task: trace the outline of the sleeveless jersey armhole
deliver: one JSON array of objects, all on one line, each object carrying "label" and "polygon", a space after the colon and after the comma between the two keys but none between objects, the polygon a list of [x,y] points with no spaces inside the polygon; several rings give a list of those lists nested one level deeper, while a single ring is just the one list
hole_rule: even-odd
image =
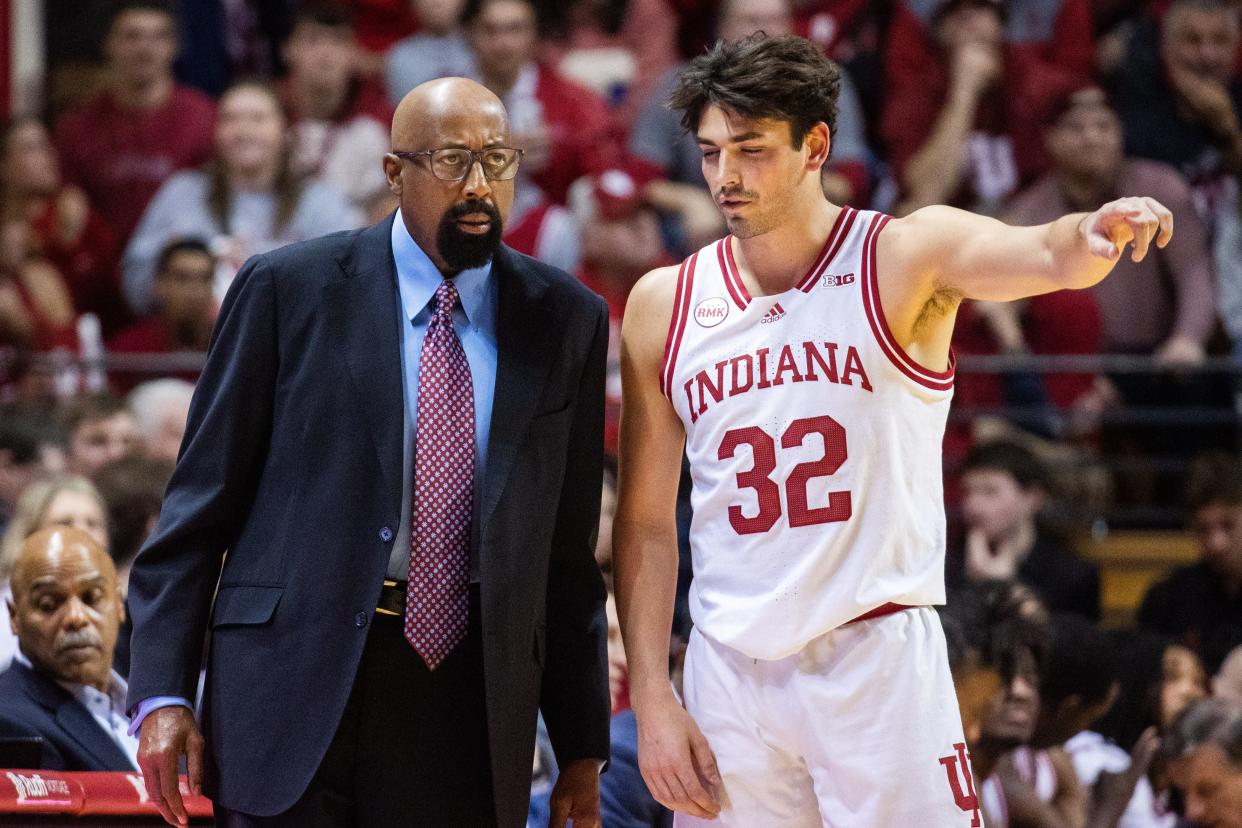
[{"label": "sleeveless jersey armhole", "polygon": [[889,215],[877,214],[867,228],[862,259],[863,268],[862,289],[863,300],[870,327],[882,351],[899,371],[915,383],[934,391],[949,391],[953,388],[956,360],[955,355],[950,347],[948,368],[944,371],[935,371],[919,363],[907,354],[894,337],[886,319],[881,305],[876,262],[876,253],[879,234],[891,219]]},{"label": "sleeveless jersey armhole", "polygon": [[671,386],[678,352],[680,347],[689,313],[689,307],[691,300],[695,265],[697,260],[698,252],[683,261],[679,271],[672,316],[671,315],[660,372],[660,390],[671,401]]}]

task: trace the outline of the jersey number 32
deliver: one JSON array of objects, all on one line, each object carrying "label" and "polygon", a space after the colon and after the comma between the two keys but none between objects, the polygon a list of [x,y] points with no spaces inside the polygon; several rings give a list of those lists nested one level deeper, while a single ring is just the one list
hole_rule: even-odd
[{"label": "jersey number 32", "polygon": [[[829,492],[827,506],[812,508],[808,503],[807,485],[812,478],[834,475],[848,457],[845,428],[827,415],[794,420],[780,437],[781,448],[800,447],[809,435],[818,434],[822,439],[825,454],[819,460],[800,463],[792,469],[785,483],[789,525],[795,527],[847,521],[853,512],[850,491]],[[738,487],[752,489],[756,492],[759,511],[753,516],[744,516],[741,505],[731,505],[728,510],[729,522],[739,535],[763,533],[770,530],[783,515],[780,487],[771,477],[776,468],[776,440],[757,426],[729,430],[725,435],[718,451],[718,459],[731,459],[742,444],[750,446],[753,462],[752,469],[736,474]]]}]

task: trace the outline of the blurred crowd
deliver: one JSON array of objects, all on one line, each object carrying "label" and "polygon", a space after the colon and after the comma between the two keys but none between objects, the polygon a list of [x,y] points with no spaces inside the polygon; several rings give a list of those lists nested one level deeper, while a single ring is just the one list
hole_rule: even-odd
[{"label": "blurred crowd", "polygon": [[[92,536],[123,594],[127,567],[153,525],[180,442],[199,361],[152,357],[203,353],[223,294],[247,257],[293,242],[378,221],[395,207],[380,166],[393,108],[417,83],[450,74],[476,78],[506,102],[515,145],[526,150],[504,239],[513,248],[569,271],[607,299],[613,318],[607,441],[614,451],[620,398],[619,327],[630,286],[651,267],[674,263],[726,231],[701,175],[698,146],[664,104],[685,61],[719,38],[795,33],[809,38],[845,69],[824,194],[834,202],[900,214],[940,202],[1030,225],[1135,193],[1159,199],[1176,217],[1174,242],[1091,289],[1002,304],[966,303],[953,346],[960,355],[1147,357],[1153,371],[1037,372],[1019,367],[987,375],[960,372],[948,442],[951,598],[943,613],[972,759],[946,769],[956,790],[991,826],[1242,825],[1242,639],[1242,486],[1234,429],[1189,428],[1159,414],[1233,402],[1233,379],[1196,370],[1213,356],[1242,360],[1242,14],[1233,0],[362,0],[338,2],[73,2],[89,42],[51,38],[45,99],[37,111],[13,113],[0,131],[0,572],[6,590],[27,540],[48,526],[71,525]],[[1181,502],[1202,557],[1147,593],[1134,631],[1103,631],[1098,569],[1078,555],[1061,515],[1102,502]],[[610,650],[614,695],[614,759],[604,783],[606,826],[668,825],[638,776],[624,655],[614,629]],[[1069,479],[1060,460],[1101,454],[1130,459],[1125,473],[1095,480],[1078,460]],[[544,805],[556,764],[544,742],[535,764],[533,815]],[[598,558],[607,573],[615,477],[608,478]],[[126,674],[124,610],[111,614],[117,649],[107,668]],[[689,621],[681,603],[669,659],[674,681]],[[0,667],[18,652],[7,622],[0,626]],[[1157,457],[1199,458],[1161,478]],[[1155,417],[1118,425],[1117,412],[1140,410]]]}]

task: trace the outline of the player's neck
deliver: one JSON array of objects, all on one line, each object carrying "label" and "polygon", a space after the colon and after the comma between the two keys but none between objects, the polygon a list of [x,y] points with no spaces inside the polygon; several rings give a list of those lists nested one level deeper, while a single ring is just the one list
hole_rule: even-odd
[{"label": "player's neck", "polygon": [[796,209],[791,220],[768,232],[744,239],[732,238],[733,250],[742,279],[752,296],[773,295],[788,291],[799,283],[819,257],[829,233],[842,208],[822,199],[818,199],[811,209]]}]

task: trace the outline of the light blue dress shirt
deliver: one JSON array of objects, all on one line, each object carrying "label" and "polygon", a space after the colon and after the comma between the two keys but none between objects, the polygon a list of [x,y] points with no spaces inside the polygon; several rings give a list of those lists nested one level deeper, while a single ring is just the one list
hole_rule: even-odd
[{"label": "light blue dress shirt", "polygon": [[[404,581],[408,575],[413,488],[414,448],[416,443],[419,366],[423,343],[432,313],[435,291],[445,279],[427,255],[411,238],[399,210],[392,229],[392,247],[396,266],[401,315],[400,319],[405,398],[404,478],[400,530],[393,548],[388,569],[388,578]],[[498,359],[496,328],[498,293],[490,262],[482,267],[461,272],[453,280],[461,301],[453,314],[454,329],[462,345],[471,369],[475,409],[476,485],[484,479]]]},{"label": "light blue dress shirt", "polygon": [[[399,210],[392,226],[391,243],[397,273],[398,313],[394,323],[400,326],[401,360],[403,372],[404,400],[403,480],[400,531],[396,533],[387,570],[389,579],[404,580],[408,577],[408,561],[411,545],[411,527],[419,368],[422,347],[434,305],[434,295],[444,277],[428,256],[411,237]],[[476,492],[484,476],[498,362],[496,330],[498,291],[489,262],[481,267],[460,272],[454,279],[461,301],[453,313],[454,328],[470,365],[475,406]],[[156,696],[141,701],[136,708],[129,731],[131,735],[137,732],[145,716],[159,707],[182,705],[193,709],[191,702],[183,697]]]}]

